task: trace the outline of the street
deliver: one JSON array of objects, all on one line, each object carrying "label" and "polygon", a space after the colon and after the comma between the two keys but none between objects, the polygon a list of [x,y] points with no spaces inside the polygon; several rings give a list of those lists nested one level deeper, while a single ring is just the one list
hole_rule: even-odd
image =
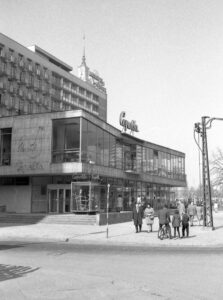
[{"label": "street", "polygon": [[222,279],[223,275],[223,265],[222,248],[189,248],[136,246],[92,245],[81,243],[74,244],[64,243],[39,243],[5,242],[1,241],[0,246],[0,283],[1,299],[30,299],[120,299],[222,299],[223,291]]}]

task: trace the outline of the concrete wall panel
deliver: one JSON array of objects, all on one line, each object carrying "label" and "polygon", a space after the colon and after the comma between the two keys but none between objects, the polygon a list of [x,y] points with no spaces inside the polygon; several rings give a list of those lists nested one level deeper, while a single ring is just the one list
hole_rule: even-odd
[{"label": "concrete wall panel", "polygon": [[13,212],[20,213],[30,213],[31,211],[31,190],[30,186],[0,186],[0,206],[6,206],[6,212],[15,213]]}]

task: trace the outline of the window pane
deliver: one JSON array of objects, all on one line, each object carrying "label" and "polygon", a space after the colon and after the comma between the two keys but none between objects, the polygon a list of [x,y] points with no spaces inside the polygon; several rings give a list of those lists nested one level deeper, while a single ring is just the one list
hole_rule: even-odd
[{"label": "window pane", "polygon": [[11,128],[4,128],[6,129],[1,129],[1,135],[0,146],[1,164],[4,165],[10,165],[11,161]]},{"label": "window pane", "polygon": [[114,136],[112,135],[110,135],[109,151],[109,166],[111,167],[115,167],[116,165],[115,161],[116,155],[116,140]]},{"label": "window pane", "polygon": [[88,136],[88,121],[84,119],[82,119],[82,139],[81,143],[82,147],[82,158],[81,156],[82,162],[87,162],[87,152]]},{"label": "window pane", "polygon": [[103,165],[103,161],[104,145],[103,137],[104,135],[103,130],[98,127],[97,128],[97,158],[96,163],[100,165]]},{"label": "window pane", "polygon": [[89,122],[88,123],[88,146],[87,150],[88,156],[88,160],[90,160],[94,162],[96,162],[96,151],[97,137],[96,126],[93,124]]}]

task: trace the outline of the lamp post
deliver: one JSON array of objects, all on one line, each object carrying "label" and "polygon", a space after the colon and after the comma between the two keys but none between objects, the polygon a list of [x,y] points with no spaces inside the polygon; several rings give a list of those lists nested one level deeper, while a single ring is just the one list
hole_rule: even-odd
[{"label": "lamp post", "polygon": [[89,163],[88,161],[90,168],[90,173],[89,171],[90,175],[90,179],[89,194],[89,211],[90,213],[92,206],[91,208],[92,204],[92,180],[93,170],[93,166],[95,163],[94,161],[90,160],[89,159]]},{"label": "lamp post", "polygon": [[108,234],[109,230],[108,225],[109,227],[109,220],[108,216],[109,206],[109,196],[110,184],[107,184],[107,214],[106,212],[107,223],[106,236],[108,240]]},{"label": "lamp post", "polygon": [[[209,163],[208,154],[207,133],[207,129],[210,129],[213,121],[215,120],[219,120],[223,121],[223,118],[211,118],[207,116],[203,116],[201,119],[201,123],[195,123],[194,132],[194,138],[197,145],[202,154],[202,169],[203,195],[204,215],[203,226],[211,226],[213,231],[214,229],[213,221],[212,206],[211,187],[210,180]],[[200,147],[199,140],[197,141],[195,137],[195,132],[202,137],[202,147]]]}]

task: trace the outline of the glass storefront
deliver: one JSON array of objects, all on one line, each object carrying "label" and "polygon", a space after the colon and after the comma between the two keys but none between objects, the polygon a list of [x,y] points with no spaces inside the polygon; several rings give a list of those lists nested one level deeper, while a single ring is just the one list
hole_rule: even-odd
[{"label": "glass storefront", "polygon": [[185,160],[184,156],[177,155],[163,151],[147,147],[146,142],[141,145],[134,142],[126,142],[124,138],[117,137],[87,120],[83,118],[72,118],[68,119],[53,120],[53,140],[52,163],[70,162],[86,162],[93,161],[96,165],[108,167],[140,173],[145,173],[156,176],[170,178],[180,180],[185,180]]},{"label": "glass storefront", "polygon": [[[132,180],[128,180],[105,177],[102,177],[91,180],[87,179],[83,179],[83,174],[77,175],[82,177],[83,181],[73,181],[72,176],[56,176],[34,177],[32,179],[32,212],[63,213],[68,213],[77,212],[82,213],[105,212],[107,205],[107,198],[108,184],[110,185],[109,192],[109,212],[126,211],[131,211],[133,203],[135,202],[138,196],[140,196],[143,203],[150,203],[154,208],[156,210],[160,208],[161,204],[166,203],[171,206],[175,199],[175,195],[171,187],[157,184]],[[120,204],[120,198],[121,200],[121,207]]]},{"label": "glass storefront", "polygon": [[[140,175],[146,174],[158,177],[180,180],[185,184],[185,159],[184,154],[170,149],[154,145],[152,149],[152,144],[136,139],[130,136],[126,137],[117,132],[116,136],[102,128],[83,118],[71,118],[67,119],[53,120],[53,140],[52,163],[79,162],[91,166],[88,176],[93,172],[94,168],[102,166],[112,168],[123,171],[123,178],[116,179],[103,176],[101,181],[97,181],[87,179],[83,181],[70,180],[71,186],[70,196],[66,197],[66,190],[60,195],[60,191],[55,192],[51,192],[49,204],[52,210],[67,212],[97,212],[106,210],[107,196],[107,184],[110,184],[109,199],[109,211],[130,211],[134,202],[139,195],[145,203],[151,203],[155,210],[159,209],[164,202],[170,204],[174,195],[171,192],[171,187],[155,183],[143,182],[136,179],[141,177]],[[126,175],[132,177],[132,180],[126,179]],[[61,205],[59,198],[63,198]],[[67,198],[71,199],[71,202],[65,200]],[[55,205],[54,198],[58,199]]]},{"label": "glass storefront", "polygon": [[79,161],[80,157],[80,118],[71,118],[73,119],[54,120],[53,123],[53,147],[52,160],[54,163],[69,162],[75,162]]}]

